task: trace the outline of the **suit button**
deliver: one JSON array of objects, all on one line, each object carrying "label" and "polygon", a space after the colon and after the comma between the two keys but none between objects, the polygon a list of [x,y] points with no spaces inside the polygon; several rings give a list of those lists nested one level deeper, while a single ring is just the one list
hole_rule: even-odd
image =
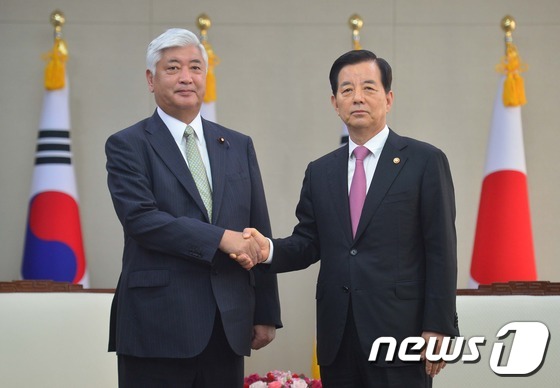
[{"label": "suit button", "polygon": [[350,287],[344,286],[343,285],[342,290],[346,293],[348,293],[350,291],[349,288]]},{"label": "suit button", "polygon": [[358,252],[358,250],[356,249],[352,249],[350,252],[350,253],[352,256],[356,256]]}]

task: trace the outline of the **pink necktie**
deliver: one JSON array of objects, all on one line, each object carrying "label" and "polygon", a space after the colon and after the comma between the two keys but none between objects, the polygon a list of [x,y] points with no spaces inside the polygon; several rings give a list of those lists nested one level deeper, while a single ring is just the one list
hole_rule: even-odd
[{"label": "pink necktie", "polygon": [[366,156],[368,155],[369,151],[365,146],[359,146],[354,149],[353,153],[355,157],[355,169],[351,184],[349,195],[350,208],[353,236],[355,237],[358,225],[364,204],[366,195],[366,178],[363,161]]}]

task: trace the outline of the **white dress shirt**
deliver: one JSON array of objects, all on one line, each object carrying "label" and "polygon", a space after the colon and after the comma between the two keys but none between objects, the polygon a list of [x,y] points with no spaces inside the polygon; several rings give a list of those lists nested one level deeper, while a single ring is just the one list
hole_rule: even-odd
[{"label": "white dress shirt", "polygon": [[[377,165],[381,152],[385,144],[389,134],[389,130],[387,125],[380,132],[363,145],[371,152],[364,158],[364,166],[366,177],[367,186],[366,187],[366,192],[369,190]],[[348,171],[348,192],[349,192],[355,169],[355,157],[353,154],[354,150],[358,145],[349,138],[348,142],[349,148]]]},{"label": "white dress shirt", "polygon": [[193,128],[195,135],[196,143],[199,149],[202,160],[205,167],[211,190],[212,188],[212,180],[210,163],[204,135],[200,112],[191,123],[184,123],[171,116],[164,112],[161,108],[157,107],[157,112],[158,114],[169,130],[177,145],[185,161],[188,165],[186,154],[186,139],[184,135],[185,130],[188,124]]}]

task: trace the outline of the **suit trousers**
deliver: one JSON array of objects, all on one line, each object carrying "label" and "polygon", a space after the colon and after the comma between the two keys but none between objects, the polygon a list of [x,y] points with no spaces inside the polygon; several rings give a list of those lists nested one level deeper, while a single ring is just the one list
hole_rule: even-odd
[{"label": "suit trousers", "polygon": [[350,301],[344,335],[336,357],[333,363],[325,366],[321,365],[320,370],[323,388],[432,388],[432,378],[426,374],[423,362],[405,366],[390,367],[377,366],[368,360],[368,355],[363,352],[354,321],[352,304]]},{"label": "suit trousers", "polygon": [[233,352],[226,338],[219,312],[217,310],[212,336],[205,350],[200,354],[192,358],[145,358],[122,355],[118,355],[118,372],[119,388],[221,388],[226,387],[243,388],[244,358]]}]

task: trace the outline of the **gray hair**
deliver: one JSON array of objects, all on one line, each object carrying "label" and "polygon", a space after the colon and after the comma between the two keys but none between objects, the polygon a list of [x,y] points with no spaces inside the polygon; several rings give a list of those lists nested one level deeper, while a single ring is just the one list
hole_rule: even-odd
[{"label": "gray hair", "polygon": [[166,31],[157,37],[148,45],[146,57],[146,67],[154,76],[156,71],[156,66],[162,55],[162,51],[168,48],[175,47],[183,47],[193,45],[198,47],[201,52],[203,58],[206,66],[206,71],[208,68],[208,56],[206,50],[196,35],[189,30],[178,28],[171,28]]}]

